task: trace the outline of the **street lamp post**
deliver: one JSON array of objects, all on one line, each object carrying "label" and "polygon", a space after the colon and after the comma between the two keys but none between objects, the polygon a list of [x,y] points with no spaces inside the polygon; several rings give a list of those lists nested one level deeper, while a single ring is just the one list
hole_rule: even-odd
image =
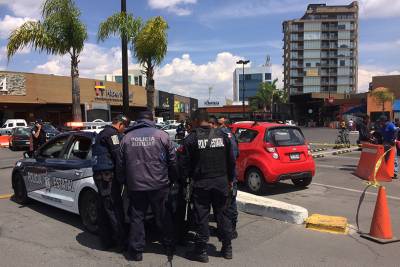
[{"label": "street lamp post", "polygon": [[243,112],[243,116],[245,116],[245,81],[244,66],[250,62],[249,60],[240,60],[235,63],[240,64],[242,64],[242,95],[242,102]]},{"label": "street lamp post", "polygon": [[[121,40],[122,60],[122,82],[123,102],[123,113],[128,116],[129,114],[129,95],[128,74],[128,62],[127,41],[127,36],[121,36]],[[121,0],[121,13],[125,13],[126,15],[126,0]]]}]

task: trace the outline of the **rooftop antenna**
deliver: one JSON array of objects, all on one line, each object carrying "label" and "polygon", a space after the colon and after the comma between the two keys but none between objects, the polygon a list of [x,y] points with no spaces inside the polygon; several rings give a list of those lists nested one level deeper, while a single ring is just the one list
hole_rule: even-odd
[{"label": "rooftop antenna", "polygon": [[263,66],[270,67],[271,67],[271,59],[270,55],[267,55],[266,58],[265,65]]},{"label": "rooftop antenna", "polygon": [[210,86],[208,88],[209,93],[209,97],[208,100],[210,101],[213,88],[214,87]]}]

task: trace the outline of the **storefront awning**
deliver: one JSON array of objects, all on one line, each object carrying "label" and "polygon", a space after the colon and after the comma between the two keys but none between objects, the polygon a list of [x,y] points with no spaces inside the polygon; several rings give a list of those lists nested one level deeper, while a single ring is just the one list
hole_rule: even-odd
[{"label": "storefront awning", "polygon": [[393,104],[393,111],[397,111],[396,112],[400,111],[400,100],[395,100]]},{"label": "storefront awning", "polygon": [[365,105],[362,105],[354,107],[343,113],[344,115],[357,114],[366,114],[367,110],[366,106]]}]

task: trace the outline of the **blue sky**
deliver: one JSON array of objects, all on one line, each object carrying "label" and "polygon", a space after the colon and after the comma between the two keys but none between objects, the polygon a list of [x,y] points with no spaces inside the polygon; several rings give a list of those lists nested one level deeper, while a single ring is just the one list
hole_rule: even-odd
[{"label": "blue sky", "polygon": [[[273,76],[282,80],[282,21],[302,16],[309,2],[302,0],[249,0],[245,1],[229,0],[127,0],[128,11],[145,20],[153,16],[162,15],[169,24],[168,38],[169,42],[168,54],[156,74],[156,87],[159,89],[197,97],[201,99],[207,98],[210,85],[214,88],[213,97],[224,103],[224,98],[232,98],[232,73],[235,67],[235,61],[240,58],[249,59],[253,65],[260,65],[264,63],[266,55],[271,55]],[[372,75],[398,74],[400,57],[400,32],[397,27],[400,23],[400,1],[386,0],[360,0],[360,19],[359,90],[365,90]],[[23,22],[30,19],[39,19],[40,0],[0,0],[0,68],[16,71],[36,72],[69,75],[69,58],[36,53],[28,48],[23,50],[8,62],[5,56],[5,48],[9,32]],[[120,0],[75,0],[82,13],[81,17],[88,29],[89,37],[81,57],[80,71],[82,77],[93,77],[97,74],[108,73],[120,68],[120,39],[114,38],[100,44],[96,42],[96,34],[99,23],[119,10]],[[328,4],[349,4],[351,1],[324,1]],[[131,58],[130,65],[134,64],[135,60]]]}]

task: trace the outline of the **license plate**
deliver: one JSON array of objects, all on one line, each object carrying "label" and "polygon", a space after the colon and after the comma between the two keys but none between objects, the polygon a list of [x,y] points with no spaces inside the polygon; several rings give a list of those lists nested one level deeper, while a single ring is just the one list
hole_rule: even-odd
[{"label": "license plate", "polygon": [[300,158],[300,154],[298,153],[291,153],[290,155],[290,159],[293,160],[299,160]]}]

